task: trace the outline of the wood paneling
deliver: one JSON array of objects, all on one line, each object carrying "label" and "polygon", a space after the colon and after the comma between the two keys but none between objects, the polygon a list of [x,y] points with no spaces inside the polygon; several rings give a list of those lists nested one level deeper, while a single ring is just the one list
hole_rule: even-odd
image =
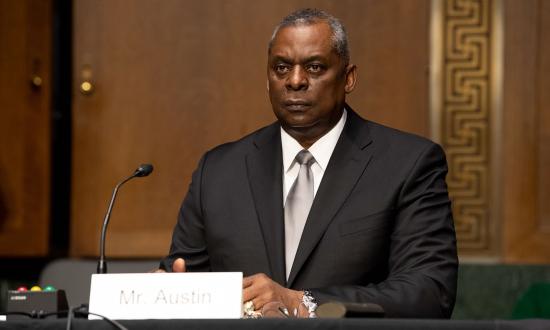
[{"label": "wood paneling", "polygon": [[550,262],[550,231],[548,226],[550,213],[549,203],[550,183],[550,118],[550,99],[548,95],[550,88],[550,2],[540,0],[517,1],[507,0],[505,4],[505,45],[503,135],[503,213],[504,235],[504,259],[509,262]]},{"label": "wood paneling", "polygon": [[446,151],[449,171],[446,179],[452,204],[460,257],[493,258],[499,254],[498,214],[491,212],[492,200],[495,188],[492,175],[494,168],[498,168],[493,159],[495,141],[491,138],[500,109],[492,101],[493,85],[499,85],[496,70],[492,69],[501,55],[497,34],[503,29],[497,16],[500,8],[498,0],[465,1],[450,0],[446,1],[434,1],[432,9],[433,76],[431,96],[432,100],[432,119],[434,136]]},{"label": "wood paneling", "polygon": [[538,44],[540,48],[537,58],[539,64],[537,65],[538,79],[538,109],[539,113],[538,124],[539,129],[538,144],[538,169],[539,175],[538,194],[539,216],[541,226],[541,230],[550,235],[550,133],[550,93],[548,92],[550,89],[550,1],[540,1],[539,6],[539,17],[540,17],[538,37]]},{"label": "wood paneling", "polygon": [[352,61],[358,65],[359,79],[356,89],[349,99],[350,104],[358,109],[364,117],[399,129],[430,137],[429,116],[429,34],[430,8],[429,1],[411,1],[403,0],[375,1],[348,1],[346,6],[340,6],[340,1],[334,4],[334,15],[342,18],[350,36]]},{"label": "wood paneling", "polygon": [[[312,6],[322,8],[341,18],[348,29],[353,61],[359,68],[359,83],[349,100],[354,108],[368,118],[428,136],[428,45],[429,1],[371,1],[355,0],[337,1],[220,1],[79,0],[74,2],[74,70],[71,255],[97,255],[100,226],[112,188],[118,180],[130,174],[140,162],[152,162],[156,169],[150,177],[132,181],[122,188],[109,228],[107,250],[108,256],[160,256],[167,252],[179,205],[186,192],[190,177],[200,156],[215,145],[238,138],[274,120],[266,91],[266,47],[273,28],[283,16],[298,8]],[[94,85],[93,93],[86,95],[79,92],[79,84],[87,79]]]},{"label": "wood paneling", "polygon": [[[51,0],[24,0],[18,1],[0,0],[0,237],[0,256],[42,256],[48,253],[50,197],[50,120],[51,108],[50,104],[51,48]],[[36,86],[31,85],[34,77]]]}]

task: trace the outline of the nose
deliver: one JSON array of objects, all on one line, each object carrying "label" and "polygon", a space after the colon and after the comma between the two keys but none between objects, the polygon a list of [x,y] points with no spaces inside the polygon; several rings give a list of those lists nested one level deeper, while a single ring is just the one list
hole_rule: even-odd
[{"label": "nose", "polygon": [[308,87],[309,83],[308,79],[307,74],[299,65],[295,66],[291,72],[287,77],[286,85],[287,89],[296,91],[301,90],[306,90]]}]

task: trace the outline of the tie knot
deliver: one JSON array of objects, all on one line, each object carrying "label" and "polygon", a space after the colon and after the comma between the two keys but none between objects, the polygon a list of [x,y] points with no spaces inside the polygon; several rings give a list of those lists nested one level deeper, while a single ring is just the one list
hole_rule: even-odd
[{"label": "tie knot", "polygon": [[309,151],[304,149],[305,150],[300,151],[296,156],[296,161],[301,165],[306,165],[308,166],[314,163],[315,161],[314,157],[313,156]]}]

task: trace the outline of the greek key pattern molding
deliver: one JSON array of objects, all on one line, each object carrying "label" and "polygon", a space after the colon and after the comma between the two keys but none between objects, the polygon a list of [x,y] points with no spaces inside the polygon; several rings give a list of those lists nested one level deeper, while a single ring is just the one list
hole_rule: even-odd
[{"label": "greek key pattern molding", "polygon": [[490,0],[445,0],[443,22],[444,28],[443,39],[443,66],[442,111],[440,115],[440,141],[447,154],[449,166],[447,181],[452,202],[458,241],[460,250],[470,252],[491,250],[490,201],[490,126],[491,79],[490,70],[491,43]]}]

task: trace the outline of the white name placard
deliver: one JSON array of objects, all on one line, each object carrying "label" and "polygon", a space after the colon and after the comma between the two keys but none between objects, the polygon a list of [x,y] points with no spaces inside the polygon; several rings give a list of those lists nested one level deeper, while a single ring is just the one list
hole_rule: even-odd
[{"label": "white name placard", "polygon": [[[126,274],[92,274],[90,292],[89,311],[114,319],[208,319],[221,318],[234,319],[242,317],[242,288],[243,274],[239,272],[212,272],[208,273],[160,273]],[[90,315],[90,319],[99,317]]]}]

